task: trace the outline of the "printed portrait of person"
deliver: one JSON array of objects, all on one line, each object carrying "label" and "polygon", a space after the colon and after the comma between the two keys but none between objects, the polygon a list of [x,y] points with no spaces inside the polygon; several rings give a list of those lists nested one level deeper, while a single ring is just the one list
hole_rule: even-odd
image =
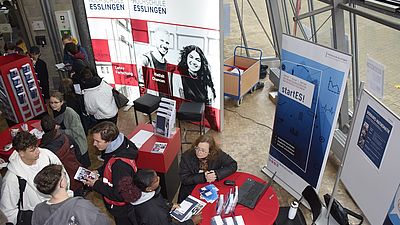
[{"label": "printed portrait of person", "polygon": [[178,71],[181,76],[182,84],[182,89],[184,89],[179,92],[183,92],[183,97],[184,99],[196,102],[202,102],[206,104],[206,109],[205,116],[211,128],[217,130],[218,128],[216,122],[215,113],[212,109],[211,105],[215,101],[216,93],[210,70],[209,64],[202,50],[198,46],[190,45],[183,48],[180,52],[180,60],[177,66]]},{"label": "printed portrait of person", "polygon": [[365,145],[366,138],[368,133],[369,128],[369,124],[366,122],[364,122],[362,126],[361,132],[357,143],[360,148],[363,149]]},{"label": "printed portrait of person", "polygon": [[169,50],[170,46],[170,33],[166,30],[161,28],[157,28],[152,35],[152,46],[150,51],[143,54],[137,62],[138,68],[139,86],[143,89],[147,90],[147,92],[158,95],[160,93],[163,95],[169,96],[171,92],[170,93],[169,79],[169,75],[168,71],[174,70],[169,68],[169,66],[165,57]]},{"label": "printed portrait of person", "polygon": [[202,50],[197,46],[193,45],[185,46],[181,52],[181,56],[177,68],[181,75],[183,90],[183,95],[185,99],[197,102],[203,102],[210,106],[215,99],[216,95],[214,85],[211,76],[211,74],[208,62]]}]

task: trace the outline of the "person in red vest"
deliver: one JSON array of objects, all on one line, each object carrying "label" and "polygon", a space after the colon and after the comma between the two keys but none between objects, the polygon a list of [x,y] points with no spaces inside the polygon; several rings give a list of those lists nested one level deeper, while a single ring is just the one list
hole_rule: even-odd
[{"label": "person in red vest", "polygon": [[103,165],[95,171],[99,176],[93,179],[88,178],[83,183],[91,187],[92,187],[94,191],[100,193],[103,197],[104,202],[107,209],[114,217],[116,225],[137,225],[133,206],[129,202],[134,202],[140,198],[142,192],[133,184],[133,177],[137,170],[135,160],[138,153],[138,148],[127,138],[123,134],[119,132],[118,128],[114,123],[107,121],[95,125],[92,129],[93,141],[94,141],[93,145],[101,151],[105,151]]}]

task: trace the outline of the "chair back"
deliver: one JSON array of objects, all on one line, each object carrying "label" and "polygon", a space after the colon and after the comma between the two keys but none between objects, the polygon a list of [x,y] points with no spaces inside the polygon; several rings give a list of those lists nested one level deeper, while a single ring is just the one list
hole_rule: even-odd
[{"label": "chair back", "polygon": [[310,185],[303,190],[302,194],[303,198],[307,201],[310,207],[312,212],[313,221],[314,223],[320,214],[322,209],[322,204],[319,197],[314,188]]}]

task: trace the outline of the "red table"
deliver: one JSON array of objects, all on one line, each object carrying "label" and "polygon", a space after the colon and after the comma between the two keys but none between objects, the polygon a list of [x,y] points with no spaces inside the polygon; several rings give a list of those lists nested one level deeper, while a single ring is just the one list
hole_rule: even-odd
[{"label": "red table", "polygon": [[4,147],[9,144],[12,143],[12,139],[10,131],[13,129],[17,128],[20,130],[22,130],[21,125],[25,123],[28,125],[28,129],[29,131],[35,128],[39,130],[41,130],[40,120],[31,120],[26,122],[17,124],[7,129],[0,133],[0,158],[5,159],[3,160],[8,161],[8,159],[14,150],[14,148],[11,149],[7,151],[4,151]]},{"label": "red table", "polygon": [[[261,198],[254,209],[248,208],[239,204],[236,207],[234,212],[236,216],[240,215],[243,217],[245,224],[254,225],[268,225],[273,224],[278,215],[279,211],[279,203],[277,195],[271,185]],[[234,180],[237,186],[241,186],[245,182],[248,177],[256,181],[261,182],[265,182],[265,181],[251,174],[242,172],[237,172],[220,181],[212,183],[219,189],[219,194],[225,194],[229,192],[231,186],[227,186],[223,184],[223,180]],[[203,219],[201,225],[209,225],[212,217],[216,215],[216,200],[213,204],[208,203],[202,210],[202,215]],[[198,184],[192,192],[191,194],[196,197],[200,199],[200,194],[199,189],[209,184],[205,183],[203,184]],[[230,215],[224,215],[222,212],[221,218],[230,217]]]},{"label": "red table", "polygon": [[[176,128],[176,132],[172,137],[168,138],[164,137],[154,134],[139,148],[139,152],[138,156],[137,161],[138,168],[154,169],[160,177],[161,191],[162,195],[170,201],[172,201],[179,187],[180,182],[178,172],[178,162],[177,155],[181,148],[180,128]],[[153,132],[153,126],[150,124],[139,124],[135,129],[127,138],[131,138],[141,130]],[[156,142],[160,142],[167,143],[166,148],[163,153],[152,153],[151,151],[155,143]]]}]

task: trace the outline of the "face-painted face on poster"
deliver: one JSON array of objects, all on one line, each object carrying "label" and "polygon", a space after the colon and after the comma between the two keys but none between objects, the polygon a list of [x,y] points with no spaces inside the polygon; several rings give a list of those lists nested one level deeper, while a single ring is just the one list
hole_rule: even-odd
[{"label": "face-painted face on poster", "polygon": [[201,66],[201,58],[199,54],[194,50],[188,54],[187,61],[188,68],[189,72],[194,73],[198,72],[200,70]]}]

